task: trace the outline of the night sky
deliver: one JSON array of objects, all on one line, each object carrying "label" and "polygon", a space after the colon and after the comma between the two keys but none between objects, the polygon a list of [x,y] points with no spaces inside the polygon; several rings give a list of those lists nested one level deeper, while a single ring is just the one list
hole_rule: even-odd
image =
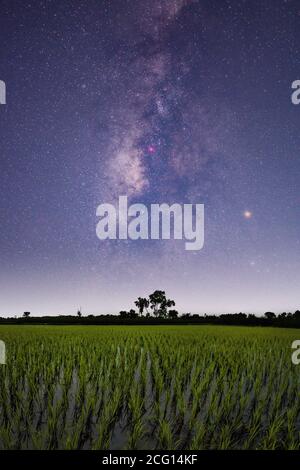
[{"label": "night sky", "polygon": [[[300,107],[291,103],[291,83],[300,77],[300,5],[298,0],[58,0],[0,0],[0,79],[6,82],[8,104],[0,106],[0,315],[20,315],[27,309],[33,314],[74,314],[80,305],[84,314],[114,313],[132,306],[135,299],[160,288],[176,301],[177,310],[194,313],[292,311],[300,307]],[[182,241],[100,241],[96,235],[96,207],[102,203],[115,203],[120,195],[128,195],[130,202],[153,203],[197,203],[205,205],[205,245],[201,251],[185,251]]]}]

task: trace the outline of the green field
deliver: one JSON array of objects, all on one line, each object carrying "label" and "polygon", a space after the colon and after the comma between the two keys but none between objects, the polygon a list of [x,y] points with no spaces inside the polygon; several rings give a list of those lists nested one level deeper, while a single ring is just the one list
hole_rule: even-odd
[{"label": "green field", "polygon": [[0,326],[0,339],[6,342],[7,364],[0,366],[0,449],[190,449],[300,449],[300,367],[291,363],[291,342],[300,338],[300,331],[287,329],[207,326],[86,326],[51,327],[47,326]]}]

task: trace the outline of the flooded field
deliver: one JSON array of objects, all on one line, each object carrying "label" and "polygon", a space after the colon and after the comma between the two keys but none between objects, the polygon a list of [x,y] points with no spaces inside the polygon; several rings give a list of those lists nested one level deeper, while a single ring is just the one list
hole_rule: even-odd
[{"label": "flooded field", "polygon": [[300,331],[294,329],[198,326],[0,326],[0,338],[6,345],[6,365],[0,365],[0,449],[161,449],[165,450],[184,449],[300,449],[300,367],[291,363],[291,343],[300,337]]}]

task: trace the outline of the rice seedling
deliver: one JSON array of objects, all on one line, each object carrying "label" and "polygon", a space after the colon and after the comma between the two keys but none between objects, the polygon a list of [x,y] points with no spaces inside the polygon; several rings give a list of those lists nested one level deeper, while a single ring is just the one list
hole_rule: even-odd
[{"label": "rice seedling", "polygon": [[56,327],[44,326],[6,326],[0,325],[0,337],[7,345],[7,364],[0,367],[0,449],[192,449],[300,449],[300,369],[290,363],[290,344],[297,336],[297,330],[261,328],[200,326],[91,327],[77,326]]}]

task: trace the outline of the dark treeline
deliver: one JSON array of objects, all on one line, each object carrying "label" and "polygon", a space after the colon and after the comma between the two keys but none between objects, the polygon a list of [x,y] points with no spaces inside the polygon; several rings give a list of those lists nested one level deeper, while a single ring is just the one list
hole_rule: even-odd
[{"label": "dark treeline", "polygon": [[124,315],[89,315],[85,316],[81,315],[67,315],[50,316],[32,317],[28,315],[20,317],[8,318],[0,317],[0,324],[35,325],[130,325],[173,325],[196,324],[230,325],[251,326],[274,326],[281,327],[300,328],[300,311],[298,310],[294,313],[284,313],[276,315],[272,312],[267,312],[262,316],[257,316],[253,314],[237,313],[232,314],[210,315],[200,315],[187,313],[179,315],[175,318],[166,318],[159,316],[143,316],[136,314],[131,314],[125,318]]},{"label": "dark treeline", "polygon": [[174,324],[178,325],[187,324],[204,324],[254,326],[274,326],[283,327],[300,328],[300,311],[289,313],[284,312],[277,315],[272,312],[266,312],[263,317],[252,314],[239,313],[215,315],[202,315],[186,313],[181,315],[174,309],[175,301],[167,298],[165,292],[166,291],[156,290],[147,298],[139,297],[134,303],[137,309],[124,310],[120,311],[119,315],[82,315],[81,309],[78,310],[76,315],[41,316],[37,317],[31,317],[30,312],[26,311],[22,317],[6,318],[0,317],[0,324],[41,324],[50,325],[151,325]]}]

